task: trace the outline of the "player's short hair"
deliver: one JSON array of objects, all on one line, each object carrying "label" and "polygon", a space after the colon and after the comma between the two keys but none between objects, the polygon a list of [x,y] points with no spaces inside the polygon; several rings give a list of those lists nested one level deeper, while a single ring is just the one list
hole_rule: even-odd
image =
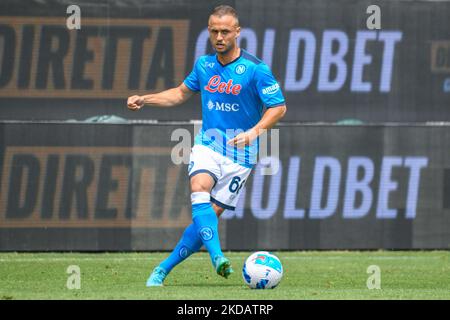
[{"label": "player's short hair", "polygon": [[216,7],[215,7],[211,14],[212,15],[220,17],[227,15],[229,15],[233,16],[236,20],[237,25],[239,26],[239,18],[236,10],[232,7],[228,5],[220,5]]}]

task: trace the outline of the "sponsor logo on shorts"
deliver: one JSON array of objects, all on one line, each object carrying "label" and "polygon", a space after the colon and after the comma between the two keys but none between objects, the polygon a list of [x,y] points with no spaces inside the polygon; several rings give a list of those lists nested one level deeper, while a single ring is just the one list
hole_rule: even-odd
[{"label": "sponsor logo on shorts", "polygon": [[205,241],[208,241],[212,239],[213,237],[213,230],[209,227],[205,227],[200,230],[200,234],[201,238]]}]

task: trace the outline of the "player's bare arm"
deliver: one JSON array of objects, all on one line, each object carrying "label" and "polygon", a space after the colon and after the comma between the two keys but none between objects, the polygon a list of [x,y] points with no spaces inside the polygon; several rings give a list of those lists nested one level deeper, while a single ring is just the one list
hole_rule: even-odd
[{"label": "player's bare arm", "polygon": [[180,86],[157,93],[153,94],[149,94],[140,96],[138,95],[134,95],[129,97],[127,103],[128,109],[135,111],[141,109],[144,105],[148,105],[156,107],[172,107],[180,104],[184,102],[190,98],[194,93],[190,90],[187,87],[183,82]]},{"label": "player's bare arm", "polygon": [[266,130],[271,129],[285,114],[287,109],[285,104],[277,107],[268,108],[261,119],[254,127],[247,131],[239,134],[228,142],[229,145],[235,145],[240,148],[250,144],[260,135]]}]

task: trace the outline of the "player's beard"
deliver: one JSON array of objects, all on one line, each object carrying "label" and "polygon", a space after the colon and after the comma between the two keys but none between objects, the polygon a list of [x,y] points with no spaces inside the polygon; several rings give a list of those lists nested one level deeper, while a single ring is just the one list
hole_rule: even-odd
[{"label": "player's beard", "polygon": [[215,47],[217,53],[222,56],[225,56],[231,52],[236,47],[235,43],[231,42],[230,45],[227,46],[224,42],[222,48],[220,51],[217,47],[217,43]]}]

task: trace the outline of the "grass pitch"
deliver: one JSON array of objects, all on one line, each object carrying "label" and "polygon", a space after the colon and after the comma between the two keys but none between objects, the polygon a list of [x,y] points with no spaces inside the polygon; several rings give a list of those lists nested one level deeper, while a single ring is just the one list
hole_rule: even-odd
[{"label": "grass pitch", "polygon": [[[220,300],[311,299],[450,299],[450,251],[298,251],[296,252],[273,252],[281,259],[284,269],[284,276],[279,286],[272,290],[251,290],[244,283],[241,272],[243,263],[250,252],[227,252],[226,255],[231,259],[235,272],[228,280],[215,275],[207,253],[201,252],[191,257],[172,271],[162,288],[145,288],[145,282],[151,271],[169,253],[0,253],[0,299],[143,299],[188,300],[193,299]],[[80,289],[68,289],[67,285],[70,275],[66,271],[71,264],[80,267]],[[379,266],[381,289],[368,289],[367,284],[369,277],[374,276],[367,271],[370,265]]]}]

